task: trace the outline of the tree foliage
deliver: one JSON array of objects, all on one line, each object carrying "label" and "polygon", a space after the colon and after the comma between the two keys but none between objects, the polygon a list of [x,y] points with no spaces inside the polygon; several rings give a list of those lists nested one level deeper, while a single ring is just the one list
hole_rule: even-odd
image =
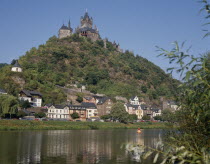
[{"label": "tree foliage", "polygon": [[74,119],[75,119],[79,118],[79,114],[75,112],[72,114],[71,113],[71,118]]},{"label": "tree foliage", "polygon": [[11,114],[15,114],[17,111],[19,104],[19,103],[16,97],[9,95],[0,95],[0,113],[5,114],[9,113]]},{"label": "tree foliage", "polygon": [[119,122],[126,123],[127,123],[129,118],[129,114],[127,113],[123,104],[119,102],[118,102],[114,104],[111,109],[110,115],[112,119],[112,120],[116,121],[117,119]]}]

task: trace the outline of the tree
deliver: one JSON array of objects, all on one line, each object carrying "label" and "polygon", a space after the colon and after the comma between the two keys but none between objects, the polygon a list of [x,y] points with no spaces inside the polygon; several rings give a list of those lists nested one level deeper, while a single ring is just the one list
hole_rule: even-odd
[{"label": "tree", "polygon": [[25,100],[20,100],[20,106],[22,109],[26,108],[24,109],[29,108],[31,107],[31,106],[28,100],[24,101]]},{"label": "tree", "polygon": [[138,119],[137,115],[135,114],[129,114],[128,118],[130,122],[131,121],[132,122]]},{"label": "tree", "polygon": [[38,112],[40,113],[35,113],[35,117],[37,118],[41,118],[46,117],[46,114],[43,112]]},{"label": "tree", "polygon": [[142,87],[141,85],[141,91],[144,93],[148,92],[147,91],[147,87],[143,85]]},{"label": "tree", "polygon": [[119,102],[118,102],[112,106],[110,114],[111,118],[115,121],[117,120],[122,123],[126,123],[128,122],[129,114],[127,113],[123,104]]},{"label": "tree", "polygon": [[151,119],[150,116],[146,115],[145,114],[142,118],[142,120],[150,120]]},{"label": "tree", "polygon": [[111,116],[109,115],[104,115],[100,117],[101,119],[106,120],[111,118]]},{"label": "tree", "polygon": [[75,119],[80,118],[78,113],[74,112],[75,113],[71,114],[72,119]]},{"label": "tree", "polygon": [[17,111],[19,104],[19,103],[16,97],[9,95],[0,95],[0,113],[5,114],[9,113],[11,116],[11,114],[15,114]]},{"label": "tree", "polygon": [[17,112],[17,117],[19,118],[21,118],[28,115],[23,111],[21,110]]}]

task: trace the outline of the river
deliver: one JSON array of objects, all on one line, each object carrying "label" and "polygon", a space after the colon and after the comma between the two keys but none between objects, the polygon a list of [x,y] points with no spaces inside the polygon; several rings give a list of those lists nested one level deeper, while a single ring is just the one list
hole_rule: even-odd
[{"label": "river", "polygon": [[147,161],[142,162],[142,160],[132,155],[127,151],[125,149],[126,146],[134,144],[139,144],[144,146],[155,147],[156,142],[162,141],[162,136],[163,130],[157,129],[146,129],[141,131],[143,132],[139,134],[133,129],[129,130],[123,129],[115,130],[57,130],[35,131],[0,131],[0,164],[40,164],[81,164],[93,163],[108,164],[123,163],[127,164],[142,163],[148,164],[152,163],[152,159],[147,159]]}]

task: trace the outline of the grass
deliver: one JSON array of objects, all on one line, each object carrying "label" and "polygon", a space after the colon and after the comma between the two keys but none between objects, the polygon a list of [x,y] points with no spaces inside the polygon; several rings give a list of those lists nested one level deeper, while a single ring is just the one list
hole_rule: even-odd
[{"label": "grass", "polygon": [[38,121],[20,120],[0,120],[0,130],[74,130],[93,129],[135,129],[139,128],[146,129],[164,129],[168,127],[164,124],[166,123],[156,122],[143,122],[131,124],[114,123],[110,122],[77,122],[57,121]]}]

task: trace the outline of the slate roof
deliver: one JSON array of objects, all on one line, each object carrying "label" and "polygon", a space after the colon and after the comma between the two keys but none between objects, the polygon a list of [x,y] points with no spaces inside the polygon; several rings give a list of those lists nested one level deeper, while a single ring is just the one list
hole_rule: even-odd
[{"label": "slate roof", "polygon": [[144,104],[142,104],[140,105],[142,110],[146,110],[147,107],[148,109],[148,106]]},{"label": "slate roof", "polygon": [[133,96],[130,98],[133,102],[135,98],[136,97],[138,96]]},{"label": "slate roof", "polygon": [[110,97],[102,97],[98,100],[100,101],[96,104],[100,105],[104,104],[109,98]]},{"label": "slate roof", "polygon": [[36,91],[23,90],[20,92],[24,92],[23,93],[27,95],[25,96],[31,97],[37,95],[42,97],[42,94],[41,93]]},{"label": "slate roof", "polygon": [[131,107],[137,110],[140,105],[127,104],[124,104],[128,107]]},{"label": "slate roof", "polygon": [[90,19],[89,14],[88,16],[88,12],[85,12],[84,18],[83,16],[82,19],[86,19],[86,18]]},{"label": "slate roof", "polygon": [[83,97],[87,100],[91,100],[93,98],[91,97]]},{"label": "slate roof", "polygon": [[87,27],[82,27],[84,28],[80,28],[79,27],[78,32],[82,32],[89,31],[93,33],[97,33],[98,32],[94,29]]},{"label": "slate roof", "polygon": [[83,102],[82,101],[81,106],[83,106],[87,108],[97,109],[96,105],[93,103],[89,103]]},{"label": "slate roof", "polygon": [[71,30],[72,32],[73,29],[68,27],[63,24],[61,28],[59,29],[66,30]]},{"label": "slate roof", "polygon": [[82,110],[86,109],[86,107],[81,105],[69,105],[70,110],[71,109]]},{"label": "slate roof", "polygon": [[6,93],[6,91],[5,90],[0,88],[0,93]]},{"label": "slate roof", "polygon": [[19,65],[18,60],[16,60],[14,65],[13,66],[13,67],[17,67],[21,68],[20,63]]}]

